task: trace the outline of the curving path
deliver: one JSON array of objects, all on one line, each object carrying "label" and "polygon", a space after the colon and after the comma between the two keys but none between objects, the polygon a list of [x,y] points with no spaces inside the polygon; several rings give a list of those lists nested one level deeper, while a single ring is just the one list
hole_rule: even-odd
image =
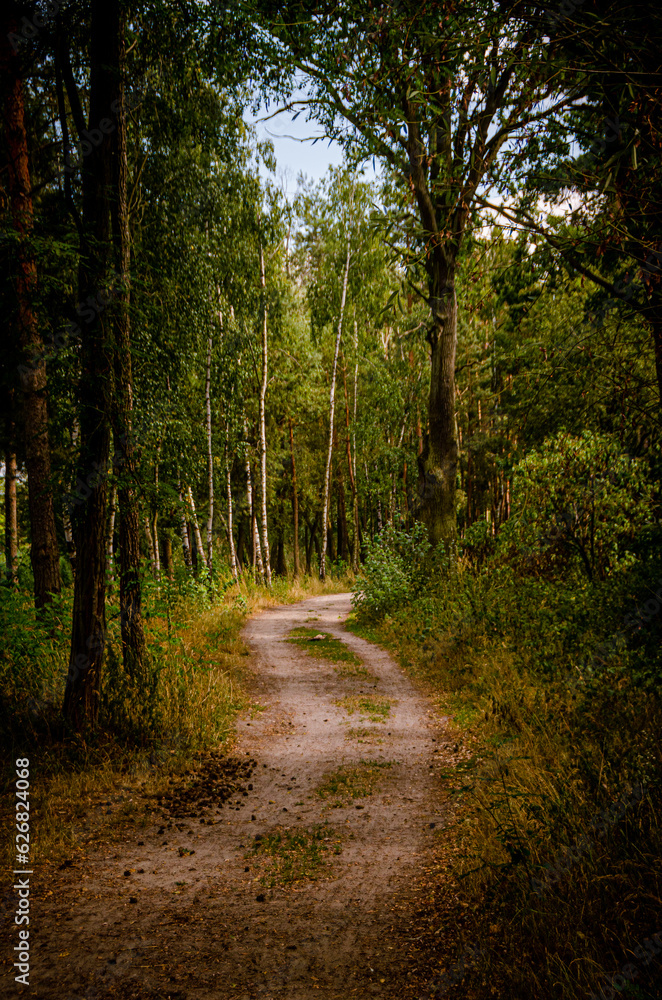
[{"label": "curving path", "polygon": [[[221,810],[217,824],[192,826],[192,819],[172,828],[166,844],[153,828],[93,859],[84,872],[63,874],[62,893],[42,903],[36,922],[42,948],[48,942],[49,965],[37,951],[34,964],[35,997],[96,1000],[103,997],[144,997],[156,1000],[252,1000],[256,998],[347,1000],[376,994],[390,999],[410,996],[401,941],[410,933],[416,881],[425,868],[434,835],[444,818],[432,765],[442,725],[388,653],[346,631],[342,623],[351,609],[349,594],[317,596],[297,604],[267,609],[249,621],[243,635],[254,656],[254,699],[262,708],[239,719],[236,756],[257,760],[249,792],[238,805]],[[326,823],[321,878],[262,886],[266,863],[248,852],[276,830],[285,836],[316,829]],[[303,625],[337,636],[360,657],[369,675],[351,676],[284,639],[291,629]],[[373,794],[338,807],[315,792],[339,768],[364,767],[381,762]],[[391,707],[383,722],[349,713],[338,700],[374,698]],[[129,878],[139,903],[130,905],[127,893]],[[339,841],[341,853],[330,850]]]}]

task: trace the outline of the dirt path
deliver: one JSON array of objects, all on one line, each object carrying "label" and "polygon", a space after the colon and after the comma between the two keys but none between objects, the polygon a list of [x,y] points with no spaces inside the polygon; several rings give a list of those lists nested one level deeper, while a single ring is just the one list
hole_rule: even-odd
[{"label": "dirt path", "polygon": [[[254,697],[264,709],[239,720],[236,756],[254,767],[250,778],[209,824],[198,818],[142,831],[132,840],[89,859],[84,870],[62,872],[60,886],[35,914],[32,992],[36,998],[169,997],[179,1000],[267,998],[344,1000],[373,994],[395,999],[410,995],[401,942],[408,933],[418,878],[425,867],[435,830],[444,821],[432,764],[442,730],[433,720],[429,706],[385,652],[344,630],[342,623],[350,610],[350,594],[323,596],[265,611],[249,622],[243,635],[255,655],[256,680]],[[364,664],[357,669],[317,659],[283,637],[302,624],[339,637]],[[371,795],[342,796],[346,780],[373,782]]]}]

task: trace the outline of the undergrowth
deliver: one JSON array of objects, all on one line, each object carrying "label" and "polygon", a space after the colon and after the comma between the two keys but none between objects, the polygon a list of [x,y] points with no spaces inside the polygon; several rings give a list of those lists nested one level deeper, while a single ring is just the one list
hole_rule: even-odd
[{"label": "undergrowth", "polygon": [[[497,556],[476,566],[461,558],[455,568],[439,574],[424,595],[411,594],[382,614],[360,599],[348,628],[393,650],[408,673],[431,695],[446,722],[448,745],[462,746],[461,761],[443,773],[440,793],[449,803],[453,820],[437,837],[436,885],[430,907],[437,911],[428,936],[421,916],[422,950],[444,955],[458,996],[480,999],[495,996],[577,999],[593,995],[658,997],[662,971],[662,939],[655,944],[662,905],[661,751],[662,707],[659,700],[661,619],[660,566],[649,561],[604,581],[569,571],[561,576],[519,572]],[[467,948],[481,949],[481,963],[460,961]],[[464,918],[461,932],[455,919],[459,902]]]},{"label": "undergrowth", "polygon": [[14,760],[27,757],[30,761],[31,833],[32,859],[60,858],[74,849],[128,823],[144,823],[150,808],[142,798],[156,794],[172,774],[186,771],[195,753],[210,747],[231,748],[237,712],[249,708],[250,655],[239,634],[248,616],[261,608],[347,588],[348,581],[328,581],[325,586],[312,577],[293,583],[276,577],[270,591],[246,581],[237,586],[224,579],[207,585],[188,576],[156,585],[145,578],[143,610],[148,650],[148,674],[139,688],[122,667],[119,639],[119,607],[110,599],[107,606],[108,631],[98,726],[82,735],[69,731],[61,713],[68,662],[72,596],[70,586],[38,617],[28,590],[0,588],[0,630],[5,638],[0,654],[0,740],[3,749],[2,796],[3,851],[8,861],[11,842],[9,828],[13,800]]}]

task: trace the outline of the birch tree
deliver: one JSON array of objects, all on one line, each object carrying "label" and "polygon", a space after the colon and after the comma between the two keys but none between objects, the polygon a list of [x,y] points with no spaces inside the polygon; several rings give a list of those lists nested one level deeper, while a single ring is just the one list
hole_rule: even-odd
[{"label": "birch tree", "polygon": [[[348,226],[347,245],[345,263],[342,281],[342,289],[337,332],[335,343],[329,398],[329,436],[325,470],[322,511],[323,538],[325,537],[328,518],[329,499],[334,436],[335,388],[338,359],[341,341],[351,255],[349,227]],[[322,543],[321,550],[319,576],[323,582],[326,578],[326,545]]]},{"label": "birch tree", "polygon": [[260,280],[263,298],[262,311],[262,335],[261,344],[262,364],[261,379],[259,393],[259,424],[260,446],[261,492],[261,517],[264,576],[267,587],[271,587],[271,577],[270,554],[268,535],[267,490],[267,450],[265,408],[268,383],[268,335],[266,278],[263,249],[260,245]]}]

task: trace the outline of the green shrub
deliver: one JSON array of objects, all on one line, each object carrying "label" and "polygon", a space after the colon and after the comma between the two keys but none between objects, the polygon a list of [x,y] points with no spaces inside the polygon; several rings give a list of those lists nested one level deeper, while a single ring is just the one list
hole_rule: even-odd
[{"label": "green shrub", "polygon": [[579,438],[562,433],[546,441],[540,450],[531,452],[514,468],[512,514],[499,533],[499,549],[508,560],[522,569],[546,575],[564,573],[575,565],[580,567],[590,580],[602,579],[634,566],[640,535],[654,529],[654,491],[645,461],[625,455],[616,439],[586,430]]},{"label": "green shrub", "polygon": [[429,581],[428,557],[431,548],[425,527],[421,524],[415,524],[411,532],[397,529],[391,525],[387,525],[373,543],[369,544],[364,570],[364,576],[357,581],[353,588],[352,604],[354,608],[370,616],[382,616],[399,607],[417,595]]}]

